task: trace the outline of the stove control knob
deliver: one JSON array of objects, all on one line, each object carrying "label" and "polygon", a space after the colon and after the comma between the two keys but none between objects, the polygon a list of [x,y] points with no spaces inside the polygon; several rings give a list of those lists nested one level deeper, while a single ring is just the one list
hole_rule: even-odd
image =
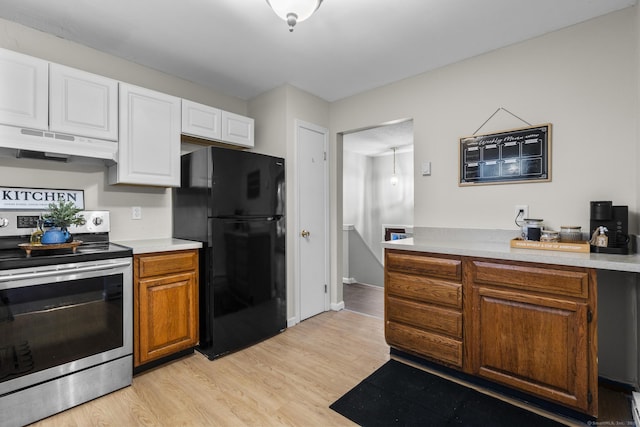
[{"label": "stove control knob", "polygon": [[102,224],[103,223],[103,219],[100,217],[95,217],[92,222],[93,222],[94,225],[98,226]]},{"label": "stove control knob", "polygon": [[9,224],[9,219],[5,218],[0,218],[0,228],[7,227]]}]

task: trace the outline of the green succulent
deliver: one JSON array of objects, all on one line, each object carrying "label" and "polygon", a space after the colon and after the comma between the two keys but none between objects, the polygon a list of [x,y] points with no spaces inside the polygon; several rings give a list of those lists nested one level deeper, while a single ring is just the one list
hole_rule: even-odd
[{"label": "green succulent", "polygon": [[83,210],[76,208],[74,202],[66,202],[61,200],[57,203],[49,203],[49,211],[42,216],[46,223],[49,223],[53,226],[59,227],[64,229],[72,225],[83,225],[86,221],[84,216],[77,214]]}]

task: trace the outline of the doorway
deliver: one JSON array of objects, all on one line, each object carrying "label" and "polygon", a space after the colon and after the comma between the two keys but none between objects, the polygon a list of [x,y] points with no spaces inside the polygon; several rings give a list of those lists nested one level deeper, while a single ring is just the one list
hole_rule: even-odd
[{"label": "doorway", "polygon": [[[370,296],[384,287],[384,257],[381,242],[390,236],[389,230],[395,231],[394,238],[412,234],[414,197],[413,184],[414,177],[413,140],[413,120],[406,120],[401,122],[373,127],[365,130],[345,133],[342,139],[342,183],[343,289],[342,294],[346,309],[363,306],[365,300],[371,300]],[[378,310],[372,306],[367,315]]]}]

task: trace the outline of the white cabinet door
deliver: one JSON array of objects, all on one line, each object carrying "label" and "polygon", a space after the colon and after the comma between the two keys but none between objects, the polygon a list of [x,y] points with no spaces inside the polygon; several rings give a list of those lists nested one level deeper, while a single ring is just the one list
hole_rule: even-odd
[{"label": "white cabinet door", "polygon": [[193,136],[214,140],[220,140],[222,135],[221,130],[221,126],[222,122],[220,109],[201,104],[191,101],[182,99],[182,133]]},{"label": "white cabinet door", "polygon": [[254,147],[254,119],[225,111],[222,111],[222,140],[233,144],[248,147]]},{"label": "white cabinet door", "polygon": [[118,162],[109,169],[109,183],[146,185],[172,187],[180,185],[180,149],[181,107],[180,98],[120,82],[119,89],[119,139]]},{"label": "white cabinet door", "polygon": [[50,88],[49,104],[50,108],[50,131],[116,141],[118,137],[117,117],[118,111],[118,82],[108,78],[57,64],[52,63],[49,68]]},{"label": "white cabinet door", "polygon": [[44,130],[48,130],[48,62],[43,60],[0,48],[0,123],[10,125]]}]

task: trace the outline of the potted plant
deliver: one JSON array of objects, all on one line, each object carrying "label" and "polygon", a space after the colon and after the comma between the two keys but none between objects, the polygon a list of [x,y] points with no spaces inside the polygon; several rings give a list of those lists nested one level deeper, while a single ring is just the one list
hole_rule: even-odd
[{"label": "potted plant", "polygon": [[80,215],[81,209],[76,208],[74,202],[67,202],[60,200],[58,204],[54,203],[49,204],[49,211],[43,215],[43,225],[50,228],[45,231],[40,242],[46,244],[58,244],[72,241],[73,238],[66,228],[72,225],[83,225],[86,221],[84,216]]}]

